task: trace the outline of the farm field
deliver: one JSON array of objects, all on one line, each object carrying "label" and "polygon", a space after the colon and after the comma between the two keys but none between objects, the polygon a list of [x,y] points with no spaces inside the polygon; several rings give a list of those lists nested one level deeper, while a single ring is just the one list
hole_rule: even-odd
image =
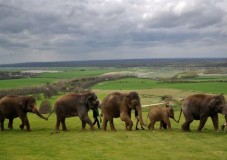
[{"label": "farm field", "polygon": [[[87,77],[100,75],[105,73],[110,72],[119,71],[118,69],[110,68],[106,69],[90,68],[80,68],[76,69],[70,68],[56,68],[52,69],[48,69],[42,70],[52,71],[50,70],[59,71],[54,73],[44,72],[34,77],[30,78],[16,79],[4,80],[0,80],[0,89],[20,88],[21,87],[36,86],[45,85],[49,83],[54,83],[58,81],[65,80],[73,79],[83,77]],[[29,69],[27,68],[22,68],[24,69],[20,71],[29,71]],[[40,70],[40,68],[36,68],[39,70]]]},{"label": "farm field", "polygon": [[134,90],[147,89],[162,88],[169,89],[167,88],[176,89],[187,91],[192,91],[203,92],[220,94],[221,93],[227,94],[227,83],[225,82],[211,82],[193,83],[189,83],[191,82],[185,83],[157,83],[157,81],[149,79],[148,79],[126,78],[124,79],[119,79],[121,80],[103,82],[95,85],[91,88],[93,89],[112,90],[113,90],[116,88],[120,89],[118,90],[130,89]]},{"label": "farm field", "polygon": [[[157,123],[155,131],[145,130],[134,131],[135,123],[134,113],[132,113],[132,119],[134,123],[133,127],[133,131],[125,131],[123,122],[118,118],[114,120],[117,132],[110,131],[109,126],[107,132],[97,129],[91,133],[88,125],[86,131],[81,131],[81,123],[78,117],[70,118],[66,119],[66,124],[69,131],[56,134],[52,134],[54,130],[56,117],[53,113],[47,122],[30,113],[28,115],[32,131],[30,132],[19,130],[20,118],[14,119],[14,129],[0,132],[0,143],[2,147],[0,151],[0,160],[20,160],[24,159],[33,160],[43,159],[48,160],[57,159],[79,159],[83,160],[92,159],[115,160],[148,159],[172,159],[176,160],[185,159],[223,160],[227,159],[227,147],[224,143],[227,135],[224,131],[215,132],[210,118],[208,120],[202,132],[200,133],[196,131],[198,125],[198,121],[194,121],[191,125],[192,132],[183,132],[180,125],[185,121],[182,114],[179,124],[171,120],[173,130],[161,130],[157,129],[159,125]],[[206,80],[226,79],[226,75],[221,77],[216,75],[212,77],[199,77],[192,80],[197,81],[205,80],[206,82],[198,83],[158,83],[154,80],[150,79],[127,78],[99,83],[89,88],[95,92],[101,101],[108,94],[115,91],[125,92],[136,91],[140,94],[142,105],[161,102],[161,96],[166,95],[170,95],[177,99],[181,99],[195,93],[202,93],[216,94],[224,93],[226,98],[227,92],[227,82],[208,82]],[[71,79],[79,77],[86,77],[99,75],[105,73],[122,71],[125,69],[115,69],[113,68],[93,70],[85,71],[81,69],[71,69],[66,72],[48,73],[41,73],[38,77],[27,79],[14,80],[6,81],[0,80],[0,88],[2,89],[35,85],[40,85],[48,83],[53,83],[58,80]],[[144,121],[148,124],[147,115],[148,109],[144,107],[143,117]],[[175,106],[175,116],[178,120],[180,106]],[[60,95],[57,95],[48,100],[53,104]],[[224,121],[223,116],[219,114],[219,127]],[[178,72],[179,71],[168,71],[168,77]],[[147,71],[147,69],[138,69],[132,68],[131,71]],[[92,111],[89,111],[89,116],[93,121]],[[37,100],[37,105],[40,106],[41,100]],[[5,128],[7,128],[8,119],[5,122]]]}]

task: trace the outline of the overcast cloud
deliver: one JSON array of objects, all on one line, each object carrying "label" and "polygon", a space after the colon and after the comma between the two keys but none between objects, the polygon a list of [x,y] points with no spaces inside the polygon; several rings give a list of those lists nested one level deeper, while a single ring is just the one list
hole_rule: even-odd
[{"label": "overcast cloud", "polygon": [[113,59],[150,58],[171,58],[194,57],[227,57],[227,0],[0,0],[0,64],[24,62],[51,61]]}]

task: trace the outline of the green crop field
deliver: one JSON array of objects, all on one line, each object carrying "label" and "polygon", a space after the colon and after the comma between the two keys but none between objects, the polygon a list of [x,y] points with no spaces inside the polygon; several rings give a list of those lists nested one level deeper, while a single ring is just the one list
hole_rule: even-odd
[{"label": "green crop field", "polygon": [[54,73],[50,73],[46,72],[42,73],[39,75],[37,76],[40,78],[46,78],[63,79],[69,79],[85,77],[95,76],[110,72],[120,71],[120,69],[106,68],[108,69],[102,68],[81,68],[75,69],[71,68],[68,68],[64,69],[58,69],[59,72]]},{"label": "green crop field", "polygon": [[48,83],[52,83],[56,82],[56,79],[50,78],[27,78],[25,79],[16,79],[4,80],[0,80],[0,88],[3,89],[17,88],[26,87],[35,86],[44,85]]},{"label": "green crop field", "polygon": [[56,70],[60,72],[52,73],[45,72],[40,74],[32,78],[13,79],[7,80],[0,80],[0,89],[20,88],[23,87],[36,86],[45,85],[48,83],[52,83],[65,79],[65,80],[78,78],[85,77],[95,76],[103,74],[109,72],[119,71],[119,69],[110,69],[112,68],[106,69],[87,68],[71,69],[73,68],[67,68],[65,69],[58,69]]},{"label": "green crop field", "polygon": [[95,85],[91,88],[93,89],[112,90],[116,89],[123,90],[130,90],[128,89],[135,90],[145,89],[162,88],[170,88],[184,90],[193,91],[197,91],[211,93],[215,93],[219,94],[222,93],[227,94],[227,83],[225,82],[212,82],[192,83],[157,83],[157,81],[149,79],[128,78],[123,79],[119,79],[121,80],[103,82]]}]

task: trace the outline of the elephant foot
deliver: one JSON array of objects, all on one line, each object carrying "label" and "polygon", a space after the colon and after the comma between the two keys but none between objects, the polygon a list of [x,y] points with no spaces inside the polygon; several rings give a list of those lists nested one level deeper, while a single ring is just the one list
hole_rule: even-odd
[{"label": "elephant foot", "polygon": [[135,130],[140,130],[140,129],[136,127]]},{"label": "elephant foot", "polygon": [[190,132],[192,130],[188,129],[181,129],[185,132]]},{"label": "elephant foot", "polygon": [[86,129],[85,128],[81,128],[81,131],[86,131]]},{"label": "elephant foot", "polygon": [[22,124],[19,126],[21,129],[22,131],[24,129],[24,125]]},{"label": "elephant foot", "polygon": [[224,131],[225,125],[221,125],[221,130]]}]

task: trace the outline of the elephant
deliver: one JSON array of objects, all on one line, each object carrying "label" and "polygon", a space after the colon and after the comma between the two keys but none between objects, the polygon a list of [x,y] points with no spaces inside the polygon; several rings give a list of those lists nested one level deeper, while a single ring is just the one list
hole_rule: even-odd
[{"label": "elephant", "polygon": [[20,127],[23,131],[24,127],[25,125],[27,129],[27,131],[31,131],[30,125],[27,116],[27,112],[31,112],[34,113],[41,118],[45,120],[47,120],[47,118],[46,118],[40,114],[36,106],[36,102],[34,97],[30,96],[23,96],[13,95],[9,95],[0,99],[0,131],[3,131],[4,129],[4,121],[5,119],[9,119],[8,129],[13,129],[13,119],[19,117],[21,118],[22,123],[20,126]]},{"label": "elephant", "polygon": [[200,120],[200,122],[197,130],[200,132],[203,128],[209,116],[210,117],[211,117],[213,124],[215,130],[218,131],[219,130],[218,125],[218,113],[221,113],[225,115],[226,117],[227,113],[227,107],[224,96],[222,95],[217,95],[199,94],[195,94],[186,98],[183,103],[182,106],[179,118],[179,120],[182,112],[183,112],[185,118],[185,122],[183,123],[181,127],[183,131],[190,131],[190,125],[193,121],[194,120]]},{"label": "elephant", "polygon": [[150,121],[149,126],[148,124],[148,129],[154,129],[154,126],[156,122],[160,121],[160,129],[164,128],[165,129],[171,129],[171,123],[169,119],[170,118],[171,118],[176,122],[178,123],[178,120],[177,122],[174,116],[174,111],[172,107],[168,105],[170,104],[167,102],[165,107],[160,106],[158,105],[151,107],[147,117],[149,117]]},{"label": "elephant", "polygon": [[131,131],[132,129],[133,123],[131,119],[131,111],[132,109],[137,110],[140,123],[142,126],[145,125],[142,118],[142,109],[140,101],[140,99],[137,92],[124,93],[114,92],[105,97],[101,105],[101,109],[103,117],[103,123],[102,128],[105,132],[106,130],[106,129],[108,121],[110,122],[110,127],[112,131],[116,131],[116,129],[114,125],[113,118],[118,118],[119,116],[121,120],[125,122],[125,126],[126,130]]},{"label": "elephant", "polygon": [[88,116],[88,113],[89,109],[93,109],[92,110],[97,108],[99,104],[99,101],[95,93],[89,92],[86,92],[82,93],[77,93],[79,94],[74,93],[70,93],[62,96],[57,99],[54,105],[54,108],[48,117],[55,111],[57,118],[56,122],[55,131],[57,133],[59,133],[60,122],[61,123],[63,132],[68,130],[65,123],[65,118],[73,117],[75,116],[79,116],[79,117],[82,122],[82,130],[85,130],[86,123],[90,125],[91,130],[94,130],[92,121],[90,119]]}]

